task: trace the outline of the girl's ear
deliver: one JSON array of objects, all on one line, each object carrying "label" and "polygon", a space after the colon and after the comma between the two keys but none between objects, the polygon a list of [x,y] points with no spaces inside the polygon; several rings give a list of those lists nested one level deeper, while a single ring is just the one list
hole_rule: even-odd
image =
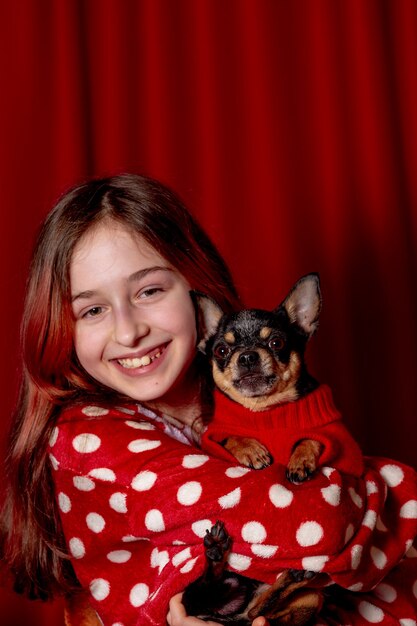
[{"label": "girl's ear", "polygon": [[280,306],[284,308],[289,316],[290,322],[295,324],[309,337],[318,329],[318,321],[321,309],[322,301],[319,277],[318,273],[311,273],[301,278],[294,286],[286,298]]},{"label": "girl's ear", "polygon": [[195,291],[190,291],[190,294],[195,306],[196,311],[197,327],[198,340],[197,347],[201,352],[205,353],[205,349],[208,341],[216,332],[220,321],[223,315],[223,311],[215,301],[205,294]]}]

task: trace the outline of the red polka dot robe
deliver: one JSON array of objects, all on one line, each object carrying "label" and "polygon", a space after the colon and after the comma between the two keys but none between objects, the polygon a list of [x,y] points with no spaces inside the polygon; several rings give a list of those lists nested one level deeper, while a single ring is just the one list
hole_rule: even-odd
[{"label": "red polka dot robe", "polygon": [[273,582],[280,571],[287,567],[327,572],[331,581],[349,590],[350,610],[326,604],[316,624],[394,624],[417,626],[417,478],[412,468],[384,459],[367,459],[363,478],[353,477],[326,465],[311,481],[295,486],[286,481],[284,465],[276,464],[259,472],[208,455],[193,445],[187,445],[184,433],[177,435],[184,443],[170,436],[169,426],[157,416],[137,406],[111,409],[95,406],[73,406],[62,413],[50,441],[50,457],[59,508],[69,552],[79,581],[91,594],[91,601],[105,626],[165,625],[169,598],[202,573],[204,566],[203,535],[217,519],[223,520],[233,539],[233,550],[228,561],[231,569],[266,582]]}]

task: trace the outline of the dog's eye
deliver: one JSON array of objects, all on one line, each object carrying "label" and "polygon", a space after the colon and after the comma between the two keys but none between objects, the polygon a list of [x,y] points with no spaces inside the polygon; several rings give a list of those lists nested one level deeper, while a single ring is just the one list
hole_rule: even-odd
[{"label": "dog's eye", "polygon": [[284,340],[279,337],[272,337],[268,343],[268,344],[271,349],[276,351],[282,349],[284,345]]},{"label": "dog's eye", "polygon": [[217,358],[221,359],[225,359],[229,355],[231,350],[230,349],[226,344],[220,344],[214,349],[214,354]]}]

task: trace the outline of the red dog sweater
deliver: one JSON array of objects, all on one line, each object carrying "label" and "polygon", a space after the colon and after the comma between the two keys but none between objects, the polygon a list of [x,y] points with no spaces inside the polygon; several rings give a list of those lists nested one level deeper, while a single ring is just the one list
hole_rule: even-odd
[{"label": "red dog sweater", "polygon": [[326,385],[321,385],[314,391],[294,402],[290,402],[262,411],[252,411],[231,400],[217,390],[215,394],[215,409],[213,418],[203,436],[202,447],[213,454],[229,460],[233,458],[219,443],[229,436],[254,437],[266,446],[273,457],[274,462],[287,465],[295,444],[303,439],[313,439],[323,444],[323,451],[319,460],[320,465],[334,467],[344,473],[359,477],[364,473],[363,458],[360,448],[342,422],[341,415],[334,405],[330,388]]}]

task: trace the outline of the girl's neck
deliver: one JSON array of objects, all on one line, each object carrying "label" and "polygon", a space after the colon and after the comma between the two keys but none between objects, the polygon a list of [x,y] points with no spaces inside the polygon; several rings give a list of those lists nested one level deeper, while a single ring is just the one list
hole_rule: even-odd
[{"label": "girl's neck", "polygon": [[187,384],[178,385],[178,390],[174,390],[168,395],[162,398],[147,402],[146,406],[151,409],[174,418],[180,422],[196,428],[202,426],[205,420],[205,416],[211,412],[212,403],[211,399],[211,393],[208,388],[206,374],[202,372],[200,367],[193,366],[187,373]]}]

